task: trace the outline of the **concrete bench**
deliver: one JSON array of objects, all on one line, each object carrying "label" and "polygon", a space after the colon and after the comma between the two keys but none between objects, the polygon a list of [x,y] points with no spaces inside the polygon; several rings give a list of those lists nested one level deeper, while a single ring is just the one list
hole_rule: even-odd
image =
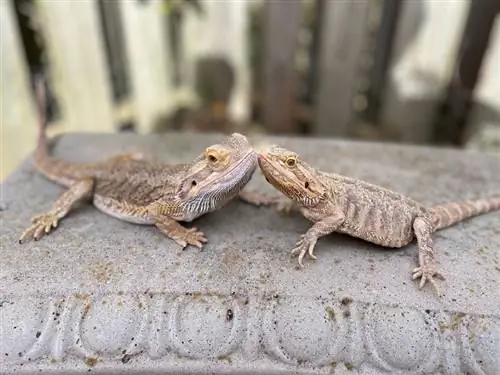
[{"label": "concrete bench", "polygon": [[[154,228],[129,224],[103,214],[89,205],[75,211],[48,237],[18,245],[17,240],[33,214],[46,211],[63,190],[36,173],[29,159],[2,184],[0,283],[0,373],[34,373],[165,374],[225,373],[240,374],[334,373],[339,374],[500,374],[500,212],[474,218],[435,235],[438,259],[447,278],[441,285],[443,296],[438,300],[429,286],[420,291],[410,276],[416,262],[417,249],[415,243],[401,250],[387,250],[343,235],[332,235],[319,241],[316,250],[317,262],[306,258],[306,269],[299,270],[289,252],[310,223],[298,215],[283,217],[270,208],[256,208],[237,201],[194,222],[210,240],[202,252],[189,246],[184,252]],[[500,194],[500,158],[475,152],[329,140],[292,138],[271,138],[267,141],[281,144],[300,153],[304,159],[322,169],[357,177],[401,191],[427,204]],[[220,140],[220,135],[172,134],[146,136],[122,135],[69,135],[59,138],[53,153],[73,161],[94,161],[123,151],[142,150],[170,162],[187,162],[207,146]],[[250,186],[275,193],[258,171]]]}]

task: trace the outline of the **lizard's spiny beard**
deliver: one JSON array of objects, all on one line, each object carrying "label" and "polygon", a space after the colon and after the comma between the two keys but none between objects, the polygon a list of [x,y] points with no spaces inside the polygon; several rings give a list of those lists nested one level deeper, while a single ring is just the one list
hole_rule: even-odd
[{"label": "lizard's spiny beard", "polygon": [[209,185],[200,190],[196,196],[186,201],[185,206],[186,211],[191,213],[200,215],[217,210],[233,199],[245,186],[250,181],[257,166],[256,157],[253,153],[249,153],[234,167],[219,179],[215,180]]}]

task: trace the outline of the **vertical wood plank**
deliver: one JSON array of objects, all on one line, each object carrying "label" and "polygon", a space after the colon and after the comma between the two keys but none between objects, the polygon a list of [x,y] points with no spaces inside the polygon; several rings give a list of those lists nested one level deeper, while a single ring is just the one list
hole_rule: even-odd
[{"label": "vertical wood plank", "polygon": [[110,80],[107,67],[101,30],[98,13],[98,4],[95,0],[63,1],[41,0],[37,2],[43,21],[43,31],[46,37],[52,77],[63,115],[62,125],[65,130],[71,131],[108,132],[114,130]]},{"label": "vertical wood plank", "polygon": [[353,107],[352,103],[354,91],[356,87],[356,75],[359,70],[360,58],[365,40],[367,19],[371,1],[327,1],[324,5],[324,11],[320,38],[319,77],[317,97],[316,122],[313,128],[315,133],[339,137],[348,136],[350,131],[349,127],[353,120]]},{"label": "vertical wood plank", "polygon": [[368,103],[367,116],[370,122],[377,122],[380,108],[380,102],[383,97],[384,90],[387,78],[387,74],[391,60],[392,53],[397,27],[400,17],[400,11],[403,0],[383,0],[382,3],[380,26],[376,38],[376,43],[373,57],[374,61],[370,76],[370,86],[368,92]]},{"label": "vertical wood plank", "polygon": [[264,126],[272,133],[292,133],[297,131],[294,122],[293,109],[296,101],[297,79],[295,68],[295,53],[300,22],[300,1],[274,0],[266,3],[264,22],[264,49],[262,74],[263,100],[262,105]]},{"label": "vertical wood plank", "polygon": [[[482,144],[500,144],[500,44],[500,17],[497,17],[490,39],[490,46],[486,53],[480,75],[474,95],[475,104],[471,111],[471,115],[468,124],[468,133],[476,132],[468,144],[478,147]],[[469,134],[465,134],[464,140],[466,139]]]},{"label": "vertical wood plank", "polygon": [[112,81],[113,100],[120,101],[126,97],[129,93],[128,71],[128,67],[125,49],[125,43],[124,39],[120,3],[115,1],[98,0],[101,13],[101,18],[103,26],[103,31],[107,61],[109,66],[109,74]]},{"label": "vertical wood plank", "polygon": [[0,5],[0,80],[1,84],[0,107],[0,122],[1,126],[0,133],[0,180],[3,180],[34,147],[36,142],[37,124],[34,104],[30,89],[28,69],[24,55],[12,1],[1,0]]},{"label": "vertical wood plank", "polygon": [[167,28],[167,18],[162,7],[162,1],[155,0],[146,2],[134,1],[120,1],[126,45],[126,52],[129,65],[131,84],[138,129],[139,133],[148,133],[155,127],[156,122],[168,115],[174,106],[174,100],[173,85],[171,77],[172,66],[169,56],[169,43],[166,32]]},{"label": "vertical wood plank", "polygon": [[466,127],[467,119],[472,103],[473,95],[485,53],[488,48],[491,33],[497,15],[500,11],[500,2],[496,0],[484,0],[471,3],[464,31],[462,37],[456,62],[442,113],[438,118],[434,131],[435,139],[439,144],[447,144],[462,145],[464,131]]},{"label": "vertical wood plank", "polygon": [[248,12],[249,0],[224,1],[218,0],[201,0],[200,4],[202,11],[201,15],[195,14],[193,10],[188,10],[184,18],[183,37],[184,85],[190,89],[194,87],[195,64],[200,58],[209,57],[224,58],[234,72],[235,82],[231,94],[229,105],[229,117],[238,125],[248,120],[250,109],[250,99],[251,75],[248,58],[248,40],[247,36],[248,20]]},{"label": "vertical wood plank", "polygon": [[428,143],[432,138],[432,125],[439,106],[439,102],[445,94],[457,54],[458,45],[470,2],[454,1],[406,1],[402,4],[400,20],[396,30],[396,36],[380,116],[380,122],[386,133],[391,134],[394,138],[407,143]]}]

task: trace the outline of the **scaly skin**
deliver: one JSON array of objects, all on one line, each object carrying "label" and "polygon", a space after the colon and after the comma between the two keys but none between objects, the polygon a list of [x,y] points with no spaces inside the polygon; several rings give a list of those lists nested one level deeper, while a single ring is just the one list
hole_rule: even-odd
[{"label": "scaly skin", "polygon": [[30,236],[36,240],[51,232],[76,204],[84,200],[92,200],[94,205],[103,212],[122,220],[138,224],[154,225],[163,233],[184,248],[189,244],[201,248],[207,241],[205,235],[194,227],[188,229],[181,225],[179,221],[189,222],[206,213],[220,209],[237,196],[249,203],[257,205],[270,205],[274,200],[256,192],[242,190],[252,176],[257,167],[257,156],[246,137],[237,133],[230,135],[220,143],[209,147],[190,164],[168,165],[146,160],[140,153],[118,155],[102,162],[87,164],[73,164],[50,156],[45,133],[46,122],[45,113],[45,90],[42,82],[38,81],[36,86],[40,123],[40,135],[34,158],[37,169],[48,178],[69,188],[53,205],[52,209],[45,214],[34,216],[32,220],[33,224],[20,235],[19,243]]},{"label": "scaly skin", "polygon": [[418,259],[419,266],[413,270],[413,280],[420,278],[420,289],[428,282],[432,285],[439,297],[440,291],[434,278],[443,278],[443,274],[436,269],[435,262],[436,251],[432,239],[432,233],[440,229],[448,227],[473,216],[500,209],[500,197],[457,203],[449,203],[429,208],[403,195],[363,181],[331,173],[326,173],[315,169],[300,159],[297,154],[278,146],[271,146],[268,151],[259,154],[258,163],[267,181],[284,194],[289,199],[278,203],[278,210],[288,212],[295,209],[315,224],[300,238],[291,254],[299,254],[298,259],[299,265],[303,268],[303,259],[306,253],[315,260],[314,249],[319,238],[333,232],[344,233],[378,245],[394,248],[404,247],[416,238],[419,250]]}]

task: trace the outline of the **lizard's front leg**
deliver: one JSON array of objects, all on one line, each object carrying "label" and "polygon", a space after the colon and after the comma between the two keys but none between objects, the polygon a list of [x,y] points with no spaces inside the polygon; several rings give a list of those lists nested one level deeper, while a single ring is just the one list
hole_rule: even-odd
[{"label": "lizard's front leg", "polygon": [[435,262],[435,251],[432,239],[433,227],[430,218],[424,217],[418,217],[414,220],[413,227],[418,246],[418,251],[419,267],[414,269],[412,279],[414,280],[418,278],[421,278],[419,288],[423,287],[428,280],[431,283],[435,290],[438,296],[440,296],[440,291],[433,277],[444,279],[442,272],[436,269]]},{"label": "lizard's front leg", "polygon": [[301,206],[294,201],[288,198],[284,197],[280,197],[276,202],[276,209],[278,213],[286,215],[293,213],[291,212],[296,212],[300,211]]},{"label": "lizard's front leg", "polygon": [[203,232],[198,231],[196,227],[186,228],[178,222],[170,217],[162,213],[162,206],[155,203],[148,208],[148,212],[155,221],[155,226],[165,235],[181,246],[183,251],[187,245],[192,245],[202,249],[203,245],[207,240]]},{"label": "lizard's front leg", "polygon": [[300,267],[304,267],[302,261],[307,251],[311,259],[317,259],[313,252],[318,239],[323,236],[327,235],[337,230],[344,220],[344,216],[341,212],[336,214],[326,217],[315,223],[306,233],[302,235],[300,240],[296,243],[296,247],[292,251],[292,255],[299,253],[298,260]]},{"label": "lizard's front leg", "polygon": [[158,229],[164,234],[179,244],[182,248],[184,250],[187,245],[194,245],[202,250],[203,244],[207,242],[203,232],[198,231],[196,227],[186,228],[173,219],[168,217],[164,217],[157,220],[155,224]]},{"label": "lizard's front leg", "polygon": [[269,196],[263,193],[253,190],[247,189],[239,192],[238,197],[243,201],[249,204],[257,206],[269,206],[276,203],[280,199],[276,196]]},{"label": "lizard's front leg", "polygon": [[48,212],[43,214],[33,216],[31,220],[34,223],[22,233],[19,239],[19,243],[22,243],[26,237],[32,235],[35,240],[39,240],[43,235],[47,234],[58,225],[58,221],[67,215],[73,206],[80,201],[91,196],[94,184],[93,179],[87,179],[78,181],[72,184],[67,191],[60,196],[53,205],[52,209]]}]

